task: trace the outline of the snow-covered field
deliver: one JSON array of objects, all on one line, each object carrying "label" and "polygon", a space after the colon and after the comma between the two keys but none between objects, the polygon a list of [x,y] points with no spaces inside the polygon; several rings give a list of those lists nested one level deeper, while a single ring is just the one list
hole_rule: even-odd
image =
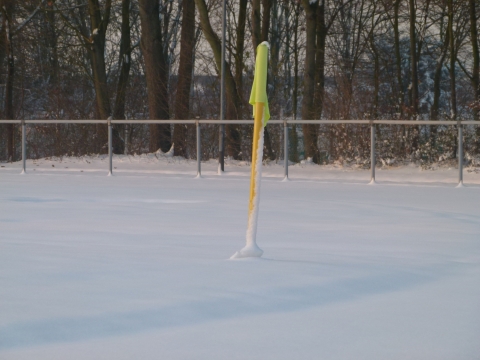
[{"label": "snow-covered field", "polygon": [[228,260],[245,242],[250,164],[227,161],[226,174],[218,177],[214,160],[203,164],[204,179],[195,179],[196,162],[148,155],[135,157],[115,157],[113,177],[108,177],[105,157],[70,158],[27,161],[27,175],[19,175],[20,163],[0,165],[0,359],[343,359],[480,359],[480,173],[465,171],[465,188],[455,188],[458,170],[451,168],[423,171],[413,166],[377,170],[378,185],[367,185],[370,171],[331,166],[294,165],[290,168],[291,182],[282,182],[283,167],[269,164],[264,170],[257,242],[264,251],[263,259]]}]

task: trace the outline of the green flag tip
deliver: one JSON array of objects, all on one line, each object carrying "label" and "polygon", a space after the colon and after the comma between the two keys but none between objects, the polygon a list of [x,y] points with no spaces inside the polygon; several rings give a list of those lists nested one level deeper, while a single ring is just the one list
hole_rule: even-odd
[{"label": "green flag tip", "polygon": [[268,59],[270,45],[266,40],[257,46],[257,50],[255,62],[254,80],[252,85],[252,89],[250,97],[249,102],[254,108],[254,118],[255,116],[255,103],[264,103],[264,114],[263,125],[265,126],[270,118],[269,105],[268,106],[267,85]]}]

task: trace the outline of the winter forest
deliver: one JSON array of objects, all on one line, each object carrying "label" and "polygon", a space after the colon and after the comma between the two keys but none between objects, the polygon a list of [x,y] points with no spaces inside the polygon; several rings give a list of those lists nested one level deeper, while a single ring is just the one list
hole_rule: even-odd
[{"label": "winter forest", "polygon": [[[270,43],[268,91],[272,119],[329,119],[480,120],[480,61],[478,32],[480,0],[227,0],[226,69],[226,119],[252,119],[252,110],[248,102],[253,76],[256,46],[264,40]],[[220,88],[222,0],[0,0],[0,119],[159,119],[218,119],[220,111]],[[306,124],[291,126],[289,157],[294,162],[309,158],[315,163],[348,162],[369,166],[370,128],[363,125],[321,125]],[[377,151],[393,161],[425,164],[456,159],[458,130],[453,126],[393,126],[377,125]],[[28,158],[107,153],[107,129],[105,125],[85,124],[28,125]],[[113,129],[114,154],[130,154],[170,150],[173,143],[175,156],[196,158],[194,125],[117,125]],[[250,160],[252,126],[226,125],[225,155],[233,159]],[[0,161],[17,161],[20,156],[20,125],[0,123]],[[264,155],[266,162],[282,159],[283,125],[270,125],[266,128]],[[202,124],[202,159],[218,157],[219,126]],[[464,131],[466,161],[480,154],[480,127],[466,126]]]}]

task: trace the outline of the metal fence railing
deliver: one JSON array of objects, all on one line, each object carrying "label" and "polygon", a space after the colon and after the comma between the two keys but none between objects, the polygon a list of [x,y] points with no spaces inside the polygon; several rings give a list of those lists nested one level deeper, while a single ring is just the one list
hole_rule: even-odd
[{"label": "metal fence railing", "polygon": [[[387,125],[400,125],[417,126],[421,125],[434,126],[457,126],[458,130],[458,170],[459,168],[458,181],[459,185],[463,185],[463,125],[469,125],[480,126],[480,121],[433,121],[397,120],[270,120],[269,124],[284,124],[284,177],[288,179],[288,125],[301,124],[358,124],[369,125],[371,129],[371,181],[375,182],[375,166],[376,162],[375,141],[376,132],[374,125],[378,124]],[[26,128],[27,124],[104,124],[108,126],[108,139],[109,175],[113,174],[112,161],[113,156],[112,147],[112,124],[196,124],[197,164],[197,176],[201,175],[201,137],[201,124],[215,124],[219,125],[238,124],[246,124],[253,125],[253,120],[227,120],[223,121],[215,120],[57,120],[53,120],[0,120],[0,124],[21,124],[22,128],[22,173],[26,172]]]}]

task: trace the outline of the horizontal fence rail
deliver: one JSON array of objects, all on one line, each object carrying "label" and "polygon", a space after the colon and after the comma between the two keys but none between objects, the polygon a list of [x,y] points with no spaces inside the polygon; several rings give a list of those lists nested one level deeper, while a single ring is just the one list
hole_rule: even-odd
[{"label": "horizontal fence rail", "polygon": [[[187,120],[68,120],[52,119],[44,120],[33,119],[29,120],[0,120],[0,124],[87,124],[108,124],[109,122],[113,124],[198,124],[215,124],[219,125],[240,124],[254,124],[254,120],[222,120],[224,121],[209,119]],[[366,125],[371,124],[398,125],[409,125],[413,126],[424,125],[436,126],[445,125],[449,126],[456,125],[480,125],[480,121],[462,120],[455,121],[415,120],[269,120],[269,124],[347,124],[362,124]]]},{"label": "horizontal fence rail", "polygon": [[[458,164],[459,170],[458,185],[463,187],[463,125],[469,125],[480,126],[480,121],[467,121],[463,120],[451,121],[419,120],[270,120],[269,124],[284,124],[284,179],[288,180],[288,125],[303,124],[326,124],[324,125],[354,124],[371,125],[371,179],[370,183],[375,183],[375,169],[376,159],[375,144],[376,130],[374,125],[402,125],[417,126],[421,125],[434,126],[458,126]],[[26,124],[104,124],[108,126],[108,136],[109,176],[113,175],[112,164],[113,155],[112,146],[112,124],[192,124],[196,125],[197,156],[197,177],[201,177],[201,139],[200,124],[214,124],[219,125],[238,124],[253,125],[255,120],[218,120],[206,119],[184,120],[114,120],[110,119],[106,120],[63,120],[55,119],[47,120],[32,119],[28,120],[0,120],[0,125],[5,124],[22,124],[22,173],[26,173]]]}]

